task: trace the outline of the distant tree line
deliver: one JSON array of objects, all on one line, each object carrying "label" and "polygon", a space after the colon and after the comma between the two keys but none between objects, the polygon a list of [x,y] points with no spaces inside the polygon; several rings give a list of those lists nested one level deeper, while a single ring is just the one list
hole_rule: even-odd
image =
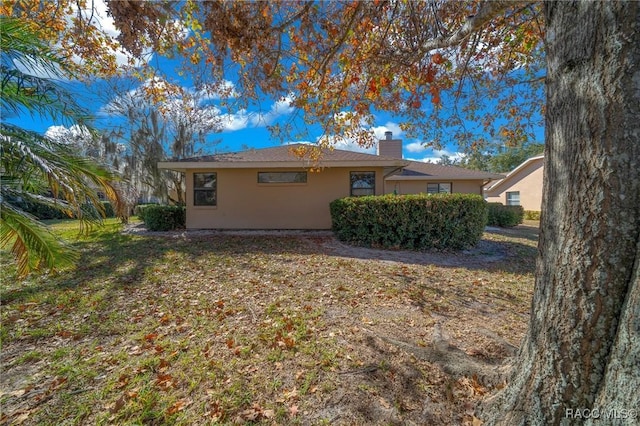
[{"label": "distant tree line", "polygon": [[461,158],[453,158],[443,154],[437,164],[443,165],[454,165],[474,170],[480,170],[495,173],[508,173],[527,159],[544,153],[544,143],[531,142],[512,147],[501,145],[497,145],[490,147],[484,151],[476,150],[471,151]]}]

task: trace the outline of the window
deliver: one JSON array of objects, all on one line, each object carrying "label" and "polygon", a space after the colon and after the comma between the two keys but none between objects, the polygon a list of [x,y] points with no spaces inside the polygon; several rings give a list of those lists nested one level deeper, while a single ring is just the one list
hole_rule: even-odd
[{"label": "window", "polygon": [[307,183],[307,172],[301,171],[303,172],[258,172],[258,183]]},{"label": "window", "polygon": [[217,206],[217,173],[194,173],[194,206]]},{"label": "window", "polygon": [[375,172],[371,171],[372,172],[350,172],[350,192],[351,196],[358,196],[375,195]]},{"label": "window", "polygon": [[516,192],[507,192],[506,195],[506,204],[508,205],[519,206],[520,204],[520,195],[519,191],[514,191]]},{"label": "window", "polygon": [[447,193],[451,193],[452,189],[452,184],[450,183],[428,183],[427,186],[427,194]]}]

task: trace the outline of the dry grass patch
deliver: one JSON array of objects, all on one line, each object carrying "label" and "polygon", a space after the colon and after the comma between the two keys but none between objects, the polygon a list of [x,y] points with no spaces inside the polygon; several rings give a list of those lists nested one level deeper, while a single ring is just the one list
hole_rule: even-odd
[{"label": "dry grass patch", "polygon": [[344,246],[328,235],[228,235],[213,233],[121,234],[120,226],[111,221],[101,232],[75,242],[84,257],[75,269],[16,282],[3,252],[1,387],[2,424],[246,424],[462,424],[471,422],[474,405],[481,397],[501,385],[469,371],[455,369],[435,351],[445,342],[445,352],[496,368],[510,355],[525,331],[531,295],[535,239],[528,233],[487,233],[479,247],[464,253],[414,253],[359,249]]}]

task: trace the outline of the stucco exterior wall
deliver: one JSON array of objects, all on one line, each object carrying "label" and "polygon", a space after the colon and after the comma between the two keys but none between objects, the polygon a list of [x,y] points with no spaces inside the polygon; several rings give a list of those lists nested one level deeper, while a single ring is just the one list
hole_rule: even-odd
[{"label": "stucco exterior wall", "polygon": [[498,202],[507,205],[507,192],[519,192],[520,196],[520,204],[525,210],[540,211],[542,202],[543,168],[543,159],[538,159],[525,166],[515,174],[509,175],[508,180],[494,190],[485,192],[485,199],[489,202]]},{"label": "stucco exterior wall", "polygon": [[427,183],[452,183],[452,193],[466,193],[482,195],[482,187],[483,181],[477,180],[445,180],[439,181],[411,180],[389,180],[385,182],[385,193],[394,193],[394,189],[400,195],[410,194],[427,193]]},{"label": "stucco exterior wall", "polygon": [[[186,194],[187,210],[186,225],[188,229],[331,229],[331,221],[329,205],[332,200],[350,195],[350,171],[376,171],[376,195],[382,195],[384,188],[382,167],[357,167],[355,168],[326,168],[319,172],[307,172],[307,183],[287,184],[257,183],[257,172],[282,171],[304,171],[300,169],[271,169],[267,168],[253,169],[198,169],[188,170],[186,174]],[[193,173],[217,172],[217,206],[193,206]]]}]

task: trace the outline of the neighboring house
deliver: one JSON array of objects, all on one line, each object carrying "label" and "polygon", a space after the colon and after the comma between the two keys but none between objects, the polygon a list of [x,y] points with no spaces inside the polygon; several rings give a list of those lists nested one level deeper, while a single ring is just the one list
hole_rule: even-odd
[{"label": "neighboring house", "polygon": [[489,187],[485,189],[485,199],[489,202],[499,202],[505,205],[521,205],[526,211],[540,211],[542,202],[543,165],[544,159],[544,155],[534,157],[530,158],[521,164],[512,171],[503,179],[493,183]]},{"label": "neighboring house", "polygon": [[330,201],[347,196],[380,195],[387,193],[407,194],[411,193],[460,192],[482,194],[482,186],[491,180],[503,176],[453,167],[402,160],[402,143],[387,132],[386,139],[379,142],[378,155],[335,149],[325,151],[318,163],[293,154],[305,145],[296,144],[159,163],[159,168],[181,171],[186,174],[187,229],[331,229],[331,220],[329,208]]}]

